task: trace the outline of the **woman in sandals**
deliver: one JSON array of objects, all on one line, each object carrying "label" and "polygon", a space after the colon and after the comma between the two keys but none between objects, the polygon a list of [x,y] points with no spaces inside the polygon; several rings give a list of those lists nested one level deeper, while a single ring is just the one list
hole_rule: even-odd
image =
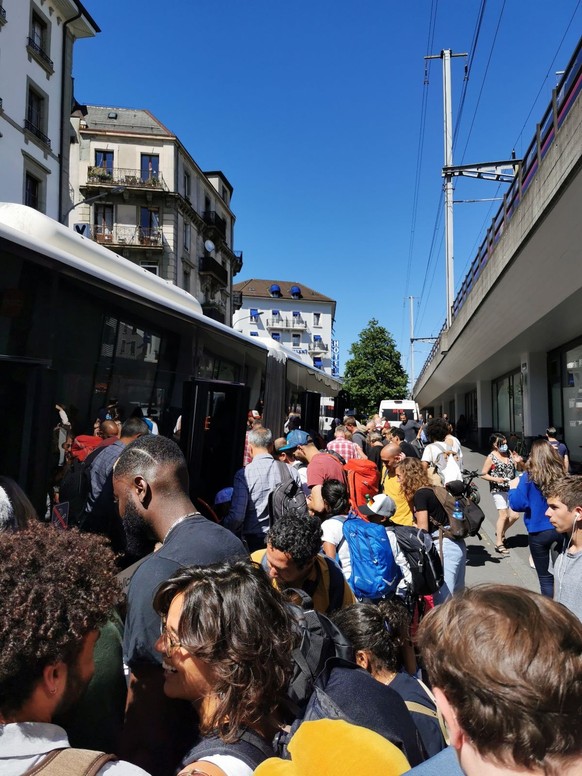
[{"label": "woman in sandals", "polygon": [[509,507],[508,498],[510,483],[516,476],[516,465],[522,462],[521,456],[509,451],[506,436],[498,432],[494,432],[490,437],[491,451],[485,461],[482,471],[482,478],[490,482],[490,490],[498,515],[496,526],[496,542],[495,551],[504,556],[509,556],[509,551],[505,545],[505,535],[508,528],[519,519],[519,515]]}]

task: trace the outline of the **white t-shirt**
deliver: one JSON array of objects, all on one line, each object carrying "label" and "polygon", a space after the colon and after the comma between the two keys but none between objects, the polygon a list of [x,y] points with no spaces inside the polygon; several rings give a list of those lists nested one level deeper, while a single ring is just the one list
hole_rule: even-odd
[{"label": "white t-shirt", "polygon": [[351,560],[348,546],[346,541],[342,541],[343,537],[343,526],[346,516],[342,516],[338,515],[325,520],[322,525],[322,541],[332,543],[336,548],[341,543],[339,551],[337,554],[344,577],[348,580],[351,574]]}]

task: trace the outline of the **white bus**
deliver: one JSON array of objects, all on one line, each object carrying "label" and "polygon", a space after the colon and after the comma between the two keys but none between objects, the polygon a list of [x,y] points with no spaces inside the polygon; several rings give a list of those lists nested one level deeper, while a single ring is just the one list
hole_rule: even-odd
[{"label": "white bus", "polygon": [[415,401],[404,399],[395,399],[393,400],[381,400],[379,408],[379,414],[384,421],[388,421],[393,428],[401,425],[400,414],[404,411],[407,417],[420,422],[420,413],[418,405]]}]

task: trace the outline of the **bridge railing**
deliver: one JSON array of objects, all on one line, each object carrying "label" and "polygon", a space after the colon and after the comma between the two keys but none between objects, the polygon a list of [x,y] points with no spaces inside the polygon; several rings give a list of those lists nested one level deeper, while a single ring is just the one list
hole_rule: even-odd
[{"label": "bridge railing", "polygon": [[[457,316],[492,254],[499,240],[535,176],[542,161],[554,141],[557,134],[582,88],[582,37],[557,87],[553,89],[551,101],[536,128],[536,133],[519,164],[518,173],[505,194],[501,206],[493,218],[491,224],[461,285],[452,305],[452,315],[453,319]],[[417,379],[420,380],[439,349],[441,336],[446,327],[446,322],[441,329],[438,339],[434,344]]]}]

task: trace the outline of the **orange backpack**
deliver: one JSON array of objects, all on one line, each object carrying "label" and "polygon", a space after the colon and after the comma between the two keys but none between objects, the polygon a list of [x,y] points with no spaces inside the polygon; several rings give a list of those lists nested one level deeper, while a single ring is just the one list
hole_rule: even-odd
[{"label": "orange backpack", "polygon": [[368,519],[359,511],[358,506],[366,504],[366,496],[372,497],[379,493],[379,485],[380,475],[377,467],[375,463],[368,459],[359,459],[355,458],[350,460],[344,464],[343,468],[345,472],[349,499],[351,508],[356,514],[365,519]]}]

